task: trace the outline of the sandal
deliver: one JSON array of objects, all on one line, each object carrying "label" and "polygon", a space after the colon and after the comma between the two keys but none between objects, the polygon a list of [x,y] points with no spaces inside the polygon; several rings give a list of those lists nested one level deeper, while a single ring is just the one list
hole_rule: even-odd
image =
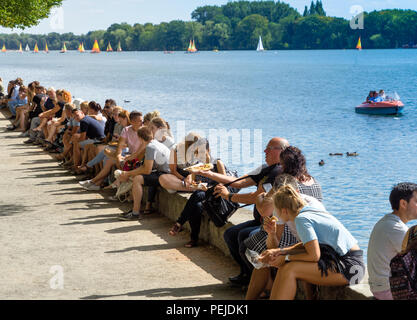
[{"label": "sandal", "polygon": [[147,215],[154,213],[158,212],[156,211],[158,210],[151,208],[153,209],[149,209],[141,210],[141,212],[142,214]]},{"label": "sandal", "polygon": [[189,242],[185,244],[185,247],[188,248],[196,247],[198,246],[197,241],[193,240],[190,240]]},{"label": "sandal", "polygon": [[175,236],[180,232],[182,231],[182,226],[178,225],[178,223],[177,223],[170,229],[169,233],[171,236]]}]

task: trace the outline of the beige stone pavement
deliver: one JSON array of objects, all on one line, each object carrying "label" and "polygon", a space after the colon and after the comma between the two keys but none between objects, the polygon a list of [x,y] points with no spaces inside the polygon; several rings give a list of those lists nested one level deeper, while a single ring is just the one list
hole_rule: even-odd
[{"label": "beige stone pavement", "polygon": [[105,200],[113,193],[105,192],[88,192],[79,187],[77,178],[64,169],[38,146],[22,144],[27,139],[14,132],[5,131],[5,127],[11,123],[0,113],[0,299],[226,299],[244,299],[242,289],[229,286],[227,278],[238,273],[237,265],[217,249],[209,246],[188,249],[182,246],[189,239],[188,234],[181,234],[176,237],[169,236],[168,231],[173,223],[161,214],[150,215],[140,222],[134,221],[125,222],[116,220],[118,214],[129,209],[129,205]]}]

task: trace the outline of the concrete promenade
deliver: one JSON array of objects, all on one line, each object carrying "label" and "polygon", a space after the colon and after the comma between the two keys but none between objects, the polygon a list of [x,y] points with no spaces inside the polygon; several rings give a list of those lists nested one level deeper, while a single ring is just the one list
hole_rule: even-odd
[{"label": "concrete promenade", "polygon": [[239,288],[233,288],[227,282],[227,278],[239,272],[237,265],[216,248],[205,246],[190,249],[182,247],[189,239],[189,235],[182,233],[176,237],[170,237],[167,232],[172,225],[170,220],[161,214],[153,214],[140,221],[125,222],[117,220],[117,214],[130,209],[130,205],[106,200],[113,192],[88,192],[79,187],[77,178],[64,169],[38,146],[22,144],[26,138],[19,137],[20,133],[4,131],[9,122],[0,112],[0,284],[0,299],[223,299],[244,299],[244,292]]}]

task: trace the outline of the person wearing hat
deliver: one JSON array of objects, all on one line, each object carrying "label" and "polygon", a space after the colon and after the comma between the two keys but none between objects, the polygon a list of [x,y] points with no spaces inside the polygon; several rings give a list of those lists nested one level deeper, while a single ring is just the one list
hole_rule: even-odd
[{"label": "person wearing hat", "polygon": [[417,218],[417,184],[408,182],[397,184],[392,190],[389,198],[393,212],[385,215],[376,224],[373,229],[369,240],[367,258],[367,264],[369,276],[369,282],[371,291],[376,299],[381,300],[393,300],[389,282],[390,268],[390,262],[394,256],[401,252],[403,240],[408,230],[406,223]]}]

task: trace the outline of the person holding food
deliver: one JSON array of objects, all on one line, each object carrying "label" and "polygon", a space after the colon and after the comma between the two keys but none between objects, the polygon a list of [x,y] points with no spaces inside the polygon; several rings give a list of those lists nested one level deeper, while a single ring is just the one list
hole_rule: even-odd
[{"label": "person holding food", "polygon": [[273,195],[274,206],[279,219],[285,222],[291,221],[294,225],[301,242],[288,249],[269,249],[262,254],[258,261],[279,268],[272,288],[270,300],[291,300],[295,298],[297,289],[297,280],[302,280],[316,285],[327,286],[343,286],[357,284],[364,278],[365,268],[363,257],[363,252],[359,247],[357,241],[338,219],[324,211],[309,206],[292,186],[284,185]]},{"label": "person holding food", "polygon": [[[198,186],[194,172],[199,171],[199,169],[210,170],[217,164],[215,160],[213,160],[210,154],[208,140],[191,131],[184,139],[182,142],[178,143],[176,147],[171,149],[170,160],[170,167],[171,173],[160,176],[159,181],[162,187],[171,193],[178,191],[191,192],[195,191]],[[205,169],[204,165],[211,165]],[[200,188],[204,189],[203,185],[200,184]]]},{"label": "person holding food", "polygon": [[[216,172],[222,175],[226,175],[226,169],[221,159],[213,160],[210,154],[209,145],[207,140],[194,133],[189,133],[182,143],[178,144],[176,148],[171,151],[171,160],[170,164],[171,174],[167,174],[163,175],[159,178],[160,184],[170,192],[181,191],[194,191],[185,206],[179,218],[169,232],[170,236],[175,236],[182,230],[182,226],[188,221],[191,228],[191,240],[185,244],[185,247],[190,248],[197,246],[200,232],[201,218],[203,210],[202,202],[205,198],[205,190],[208,190],[206,185],[215,182],[204,177],[195,175],[198,172],[209,171]],[[195,182],[196,178],[204,180],[206,184]]]},{"label": "person holding food", "polygon": [[[258,195],[271,189],[276,176],[282,173],[282,168],[280,164],[280,153],[290,145],[286,139],[278,137],[274,137],[268,143],[264,151],[265,155],[265,165],[258,169],[242,177],[248,177],[246,179],[235,182],[236,178],[234,177],[223,175],[209,171],[205,172],[201,171],[197,173],[220,183],[215,188],[214,193],[223,198],[237,203],[250,204],[255,204]],[[228,229],[224,232],[224,239],[229,249],[232,256],[239,265],[241,270],[240,275],[228,278],[232,284],[241,286],[249,283],[252,270],[247,265],[240,253],[240,248],[246,238],[261,225],[261,217],[255,206],[253,213],[253,219],[234,226]],[[228,189],[223,185],[232,182],[231,187],[240,189],[253,186],[257,186],[256,191],[248,193],[230,193]]]}]

